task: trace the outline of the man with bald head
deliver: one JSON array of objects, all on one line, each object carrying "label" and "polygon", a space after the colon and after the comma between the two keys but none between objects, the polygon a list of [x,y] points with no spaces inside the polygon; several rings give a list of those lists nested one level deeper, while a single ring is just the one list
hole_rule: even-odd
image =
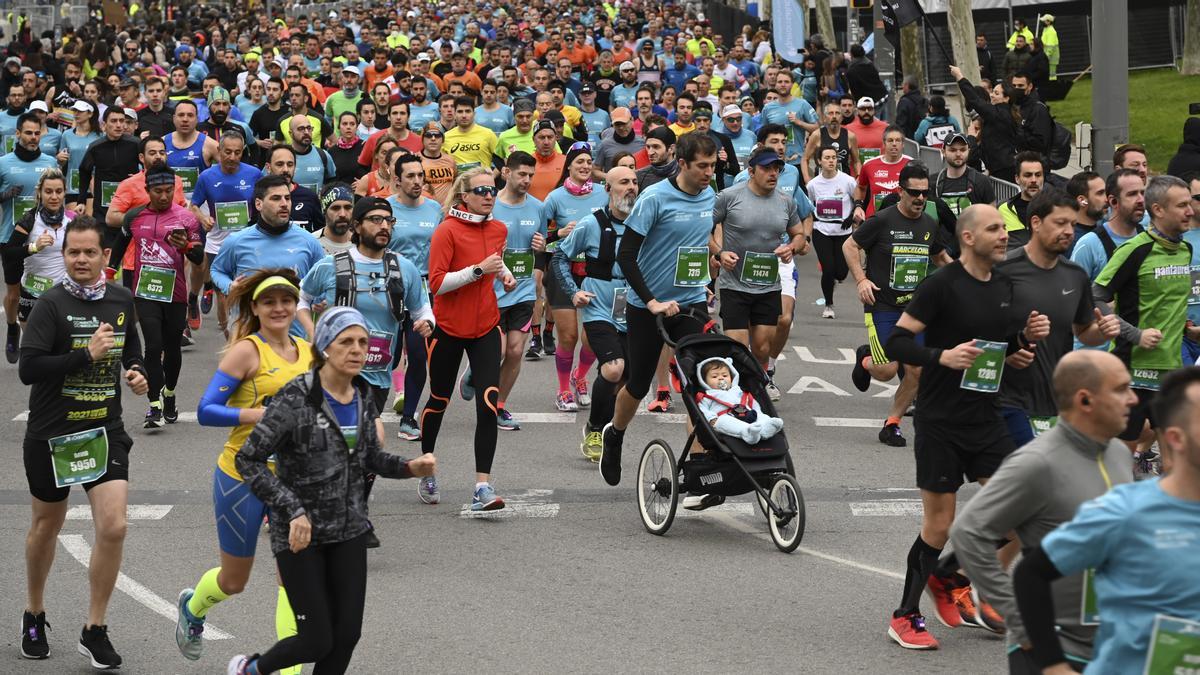
[{"label": "man with bald head", "polygon": [[[1057,526],[1072,519],[1081,504],[1105,493],[1114,485],[1132,480],[1132,456],[1115,437],[1124,429],[1136,396],[1131,388],[1131,378],[1120,359],[1107,352],[1083,349],[1065,355],[1053,371],[1053,395],[1060,414],[1056,425],[1011,455],[956,519],[950,533],[958,561],[973,579],[975,591],[1006,619],[1010,673],[1040,673],[1029,652],[1029,641],[1016,608],[1011,579],[997,560],[994,545],[1014,531],[1024,547],[1034,547]],[[1091,658],[1096,625],[1082,615],[1083,574],[1060,577],[1052,586],[1059,635],[1070,665],[1079,671]]]},{"label": "man with bald head", "polygon": [[[610,198],[606,207],[580,219],[568,237],[561,242],[552,259],[551,268],[561,286],[581,312],[584,330],[598,363],[597,376],[593,387],[591,408],[580,448],[584,457],[594,462],[599,462],[602,448],[601,430],[612,420],[617,393],[624,380],[627,333],[625,310],[628,288],[620,268],[616,263],[616,253],[625,230],[624,221],[632,209],[638,194],[637,174],[627,167],[615,167],[606,172],[605,183]],[[576,267],[581,264],[571,260],[584,258],[585,276],[580,283]]]},{"label": "man with bald head", "polygon": [[327,180],[332,180],[336,172],[331,156],[323,149],[313,144],[314,127],[311,117],[304,114],[291,117],[289,125],[296,162],[292,180],[316,194],[320,192]]},{"label": "man with bald head", "polygon": [[[919,609],[920,596],[928,583],[941,622],[953,628],[967,622],[1002,632],[1003,620],[987,605],[976,606],[965,592],[971,582],[953,570],[938,568],[939,556],[946,545],[956,509],[956,493],[966,480],[985,483],[1014,448],[1000,413],[998,397],[1005,367],[1025,368],[1033,361],[1036,343],[1049,335],[1050,321],[1044,316],[1016,311],[1012,279],[994,267],[1005,258],[1008,234],[999,210],[983,203],[964,209],[956,224],[961,257],[922,280],[897,323],[886,349],[897,360],[922,367],[914,416],[916,477],[923,504],[922,527],[907,556],[908,571],[900,604],[892,615],[888,635],[908,649],[937,649],[937,642],[927,630]],[[915,337],[924,334],[924,346]]]}]

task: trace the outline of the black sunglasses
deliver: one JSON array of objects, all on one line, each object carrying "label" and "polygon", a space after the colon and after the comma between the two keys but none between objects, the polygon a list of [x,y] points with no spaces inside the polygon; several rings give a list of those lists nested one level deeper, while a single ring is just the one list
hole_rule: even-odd
[{"label": "black sunglasses", "polygon": [[910,188],[904,187],[906,188],[902,188],[909,196],[914,197],[929,197],[930,189],[920,189]]},{"label": "black sunglasses", "polygon": [[426,138],[441,138],[445,135],[440,132],[430,131],[422,133],[422,136]]},{"label": "black sunglasses", "polygon": [[470,192],[475,195],[480,196],[485,196],[495,197],[498,193],[498,188],[491,185],[484,185],[471,188]]}]

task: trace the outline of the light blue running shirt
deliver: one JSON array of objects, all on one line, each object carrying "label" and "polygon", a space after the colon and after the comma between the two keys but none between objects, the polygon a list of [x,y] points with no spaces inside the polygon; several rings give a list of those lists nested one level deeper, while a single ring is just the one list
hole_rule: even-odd
[{"label": "light blue running shirt", "polygon": [[[626,229],[645,237],[637,257],[637,265],[654,299],[662,302],[675,301],[682,305],[697,304],[706,301],[706,285],[710,279],[708,268],[708,240],[713,228],[713,211],[716,195],[708,185],[696,196],[682,192],[673,178],[655,183],[640,195],[625,222]],[[629,305],[646,309],[646,303],[635,291],[628,296]],[[699,270],[698,274],[688,275],[688,269]],[[697,266],[700,259],[704,261],[702,269]]]}]

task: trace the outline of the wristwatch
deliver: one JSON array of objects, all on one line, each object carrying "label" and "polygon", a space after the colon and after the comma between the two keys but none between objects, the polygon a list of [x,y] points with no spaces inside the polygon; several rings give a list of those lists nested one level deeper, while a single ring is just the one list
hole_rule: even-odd
[{"label": "wristwatch", "polygon": [[475,280],[479,280],[484,276],[484,272],[481,267],[475,265],[472,269],[472,275]]}]

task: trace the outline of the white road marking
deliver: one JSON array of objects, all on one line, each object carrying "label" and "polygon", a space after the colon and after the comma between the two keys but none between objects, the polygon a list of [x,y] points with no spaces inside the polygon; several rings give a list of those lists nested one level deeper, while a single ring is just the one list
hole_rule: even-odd
[{"label": "white road marking", "polygon": [[[905,579],[905,575],[844,558],[839,557],[809,548],[805,546],[800,546],[795,551],[831,562],[880,575],[888,578],[902,581]],[[761,529],[738,520],[732,514],[724,513],[715,513],[712,518],[735,530],[769,541],[770,535]]]},{"label": "white road marking", "polygon": [[[160,520],[172,510],[173,505],[135,504],[129,504],[127,508],[127,520]],[[77,505],[70,507],[66,515],[66,520],[93,520],[91,508],[87,505]]]},{"label": "white road marking", "polygon": [[551,518],[558,515],[560,508],[560,504],[548,501],[553,495],[553,490],[541,489],[530,489],[519,493],[508,496],[501,495],[505,502],[505,508],[500,510],[487,512],[478,512],[472,511],[469,504],[463,504],[460,511],[460,518],[473,519],[498,519],[519,517],[530,518]]},{"label": "white road marking", "polygon": [[879,420],[874,418],[851,418],[829,417],[812,417],[814,425],[818,427],[870,428],[875,428],[880,426]]},{"label": "white road marking", "polygon": [[[116,587],[144,606],[174,623],[176,622],[178,610],[175,603],[169,602],[123,573],[119,573],[116,583]],[[59,540],[70,554],[86,568],[91,555],[91,547],[82,535],[59,535]],[[208,640],[224,640],[234,637],[206,621],[203,637]]]},{"label": "white road marking", "polygon": [[854,362],[855,350],[847,348],[836,348],[839,353],[839,358],[819,358],[813,354],[811,350],[807,347],[799,346],[794,346],[793,349],[799,358],[803,361],[810,363],[842,365],[852,365]]},{"label": "white road marking", "polygon": [[843,397],[851,397],[849,393],[819,377],[805,375],[801,377],[786,393],[791,394],[816,393],[825,393],[832,394]]},{"label": "white road marking", "polygon": [[872,384],[882,388],[882,391],[873,395],[874,398],[889,398],[893,397],[899,385],[885,383],[872,380]]},{"label": "white road marking", "polygon": [[921,499],[891,499],[850,503],[851,514],[855,516],[872,517],[920,516],[923,512]]}]

